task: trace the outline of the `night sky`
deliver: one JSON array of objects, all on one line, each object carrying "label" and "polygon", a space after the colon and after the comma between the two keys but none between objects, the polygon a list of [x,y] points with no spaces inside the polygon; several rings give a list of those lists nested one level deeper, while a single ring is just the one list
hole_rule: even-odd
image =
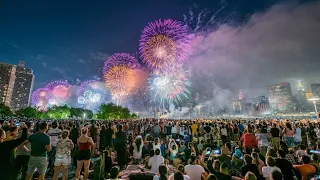
[{"label": "night sky", "polygon": [[[182,0],[105,0],[98,1],[96,0],[89,1],[75,0],[56,0],[52,1],[34,0],[29,1],[22,0],[18,1],[3,1],[0,11],[0,62],[15,64],[20,60],[26,61],[26,67],[32,68],[36,77],[35,82],[35,88],[41,87],[52,80],[67,79],[73,82],[91,79],[101,78],[101,70],[104,61],[109,56],[117,52],[123,52],[134,53],[138,51],[139,37],[142,30],[149,22],[161,18],[169,18],[182,21],[184,20],[184,15],[189,15],[190,10],[198,13],[204,9],[212,12],[219,9],[222,5],[226,7],[219,15],[224,18],[228,14],[233,14],[229,21],[235,26],[242,26],[250,20],[251,15],[267,13],[270,8],[278,4],[293,3],[295,8],[300,8],[312,3],[310,6],[318,5],[317,1],[307,2],[298,1],[252,0],[217,1],[213,0],[202,1]],[[265,88],[265,84],[254,85],[250,84],[243,86],[239,85],[226,87],[235,89],[242,88]],[[283,77],[277,77],[265,83],[276,83]],[[242,45],[249,43],[244,40]],[[313,16],[319,17],[319,13]],[[300,65],[304,64],[302,59]],[[317,30],[318,26],[312,30]]]}]

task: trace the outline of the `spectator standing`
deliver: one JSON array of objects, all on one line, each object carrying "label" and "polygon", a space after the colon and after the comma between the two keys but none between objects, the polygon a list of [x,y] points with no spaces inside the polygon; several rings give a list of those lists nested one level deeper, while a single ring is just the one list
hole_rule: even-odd
[{"label": "spectator standing", "polygon": [[26,180],[30,180],[33,175],[33,174],[36,169],[39,174],[39,180],[44,180],[46,171],[48,166],[47,152],[50,152],[51,150],[50,138],[46,133],[48,129],[48,124],[44,122],[40,124],[39,128],[39,132],[33,134],[27,139],[29,140],[22,144],[24,145],[30,142],[31,144],[31,151],[30,156],[31,154],[28,164],[28,168]]},{"label": "spectator standing", "polygon": [[284,139],[286,143],[288,146],[289,147],[293,148],[294,144],[294,136],[293,129],[291,123],[287,122],[285,126],[287,126],[283,129],[283,133],[282,131],[284,138]]},{"label": "spectator standing", "polygon": [[58,140],[56,148],[56,157],[54,165],[55,166],[54,171],[53,180],[58,180],[58,174],[59,174],[61,167],[62,169],[62,180],[67,180],[68,176],[68,167],[71,162],[71,151],[74,147],[73,141],[68,138],[69,135],[69,131],[65,130],[62,134],[62,139]]},{"label": "spectator standing", "polygon": [[80,176],[80,172],[82,168],[83,165],[84,167],[84,179],[87,179],[89,174],[89,170],[91,155],[91,151],[94,144],[94,143],[91,137],[88,136],[88,130],[85,126],[81,131],[81,136],[78,138],[77,143],[79,147],[77,157],[77,167],[75,177],[78,179]]},{"label": "spectator standing", "polygon": [[15,148],[24,142],[27,138],[28,130],[27,131],[27,126],[23,123],[20,124],[20,125],[23,130],[22,133],[21,137],[17,139],[4,142],[2,141],[6,138],[6,134],[4,130],[2,129],[0,129],[0,178],[2,179],[6,179],[10,180],[15,178],[13,173],[14,171],[14,155],[13,151],[14,149]]},{"label": "spectator standing", "polygon": [[[26,143],[28,144],[18,146],[16,153],[15,165],[14,166],[15,176],[16,180],[21,171],[22,174],[21,179],[25,180],[24,179],[26,178],[26,174],[28,169],[28,164],[30,157],[31,144],[30,143]],[[32,124],[29,122],[27,122],[25,123],[28,129],[28,133],[27,137],[29,138],[31,134],[31,130]],[[22,135],[22,133],[19,133],[18,137],[19,139]]]},{"label": "spectator standing", "polygon": [[49,164],[48,169],[49,167],[50,174],[52,174],[53,170],[54,163],[56,151],[56,147],[57,143],[61,136],[62,131],[58,128],[58,124],[55,120],[53,123],[52,121],[52,128],[48,130],[47,134],[50,138],[51,150],[48,154],[49,158]]},{"label": "spectator standing", "polygon": [[113,138],[114,132],[112,128],[112,124],[110,123],[109,122],[108,127],[106,130],[106,147],[111,148],[113,145]]},{"label": "spectator standing", "polygon": [[276,149],[277,151],[280,147],[280,131],[278,127],[277,129],[277,126],[274,122],[273,126],[270,131],[271,135],[271,141],[272,147]]},{"label": "spectator standing", "polygon": [[119,131],[115,133],[115,142],[114,146],[117,153],[117,158],[118,164],[122,170],[123,167],[124,168],[126,161],[126,142],[127,136],[126,138],[126,133],[122,131],[122,125],[119,125],[118,130]]},{"label": "spectator standing", "polygon": [[243,147],[245,148],[245,152],[247,153],[251,153],[252,149],[256,147],[257,147],[257,143],[256,138],[251,132],[251,128],[247,128],[247,132],[242,136]]}]

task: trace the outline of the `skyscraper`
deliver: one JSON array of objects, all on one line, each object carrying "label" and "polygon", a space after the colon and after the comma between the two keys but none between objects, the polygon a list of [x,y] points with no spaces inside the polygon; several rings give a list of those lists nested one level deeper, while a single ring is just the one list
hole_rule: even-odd
[{"label": "skyscraper", "polygon": [[311,84],[311,89],[313,97],[314,98],[320,98],[320,84],[316,84],[315,83]]},{"label": "skyscraper", "polygon": [[11,108],[15,110],[22,108],[28,107],[30,104],[31,95],[33,87],[34,79],[34,77],[32,69],[26,68],[24,67],[24,63],[23,61],[19,61],[19,63],[17,67],[16,67],[14,87],[11,100]]},{"label": "skyscraper", "polygon": [[277,84],[269,86],[267,88],[269,95],[269,101],[271,109],[277,111],[292,111],[293,107],[293,98],[290,83],[286,83],[288,82],[285,83]]},{"label": "skyscraper", "polygon": [[13,65],[2,63],[0,63],[0,103],[2,103],[6,105],[6,106],[10,106],[13,89],[14,85],[15,77],[16,67]]}]

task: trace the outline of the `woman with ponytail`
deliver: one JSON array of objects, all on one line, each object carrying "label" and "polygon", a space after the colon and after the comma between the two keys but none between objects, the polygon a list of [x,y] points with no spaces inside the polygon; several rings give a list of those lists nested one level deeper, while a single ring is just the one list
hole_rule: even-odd
[{"label": "woman with ponytail", "polygon": [[161,166],[160,164],[158,171],[159,169],[159,171],[158,175],[155,175],[153,179],[154,180],[168,180],[168,171],[166,166],[162,164]]}]

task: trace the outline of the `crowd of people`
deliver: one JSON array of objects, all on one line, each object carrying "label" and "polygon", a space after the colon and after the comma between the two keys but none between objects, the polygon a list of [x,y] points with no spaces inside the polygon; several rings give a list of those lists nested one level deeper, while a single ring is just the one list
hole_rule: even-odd
[{"label": "crowd of people", "polygon": [[102,121],[84,120],[45,120],[2,118],[0,122],[0,179],[7,180],[25,179],[30,180],[35,178],[42,180],[47,178],[58,179],[92,179],[92,170],[94,166],[93,160],[98,159],[104,154],[103,172],[105,179],[122,179],[187,180],[226,180],[230,179],[239,180],[290,180],[297,179],[301,180],[320,179],[318,175],[320,164],[320,123],[316,120],[291,120],[254,119],[250,120],[238,119],[201,119],[187,120],[149,119]]}]

